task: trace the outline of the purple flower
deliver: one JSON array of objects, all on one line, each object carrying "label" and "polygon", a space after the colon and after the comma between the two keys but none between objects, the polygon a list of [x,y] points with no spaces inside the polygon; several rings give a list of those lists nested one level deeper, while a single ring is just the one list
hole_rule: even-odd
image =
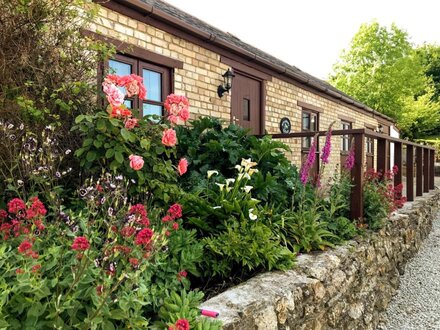
[{"label": "purple flower", "polygon": [[326,137],[325,144],[322,150],[321,159],[324,164],[328,164],[331,151],[331,142],[332,130],[331,126],[330,126],[327,132]]},{"label": "purple flower", "polygon": [[307,183],[310,170],[312,167],[315,161],[316,155],[316,139],[314,139],[309,151],[306,162],[303,165],[300,172],[300,179],[304,186]]},{"label": "purple flower", "polygon": [[347,158],[344,165],[345,169],[350,170],[353,168],[355,160],[354,157],[354,146],[352,146],[350,150]]}]

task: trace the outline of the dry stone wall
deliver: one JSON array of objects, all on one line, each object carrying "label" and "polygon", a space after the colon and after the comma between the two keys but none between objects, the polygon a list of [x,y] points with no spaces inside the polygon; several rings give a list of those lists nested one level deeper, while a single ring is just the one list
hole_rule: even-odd
[{"label": "dry stone wall", "polygon": [[286,272],[271,272],[262,274],[205,302],[203,308],[218,311],[224,324],[223,328],[228,330],[269,329],[375,329],[381,316],[399,285],[399,274],[403,273],[406,262],[415,255],[424,239],[428,236],[439,207],[440,191],[436,190],[407,205],[391,218],[387,226],[377,233],[369,233],[338,248],[320,253],[299,255],[296,268]]}]

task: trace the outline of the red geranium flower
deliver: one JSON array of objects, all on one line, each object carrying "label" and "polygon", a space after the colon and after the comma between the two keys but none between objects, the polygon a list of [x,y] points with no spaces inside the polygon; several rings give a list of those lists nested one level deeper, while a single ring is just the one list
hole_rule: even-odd
[{"label": "red geranium flower", "polygon": [[81,237],[76,237],[72,245],[72,249],[75,250],[79,251],[83,251],[87,250],[90,246],[90,244],[86,237],[80,236]]},{"label": "red geranium flower", "polygon": [[168,214],[172,217],[173,221],[174,219],[182,217],[182,209],[181,205],[176,203],[177,204],[173,204],[168,210]]},{"label": "red geranium flower", "polygon": [[41,268],[41,265],[39,264],[35,265],[31,268],[32,269],[30,270],[34,273],[38,272]]},{"label": "red geranium flower", "polygon": [[31,249],[33,245],[32,244],[32,243],[26,240],[24,241],[19,245],[18,249],[19,253],[25,254],[24,253],[27,251]]},{"label": "red geranium flower", "polygon": [[7,219],[8,215],[8,213],[4,210],[2,210],[4,209],[0,210],[0,223]]},{"label": "red geranium flower", "polygon": [[188,321],[189,320],[183,319],[179,319],[174,325],[174,326],[169,327],[169,330],[188,330],[190,329],[190,325]]},{"label": "red geranium flower", "polygon": [[150,242],[153,235],[153,231],[149,228],[144,228],[136,235],[135,242],[136,245],[146,245]]},{"label": "red geranium flower", "polygon": [[18,198],[14,198],[7,204],[9,213],[17,214],[18,213],[21,211],[25,210],[26,206],[24,201]]}]

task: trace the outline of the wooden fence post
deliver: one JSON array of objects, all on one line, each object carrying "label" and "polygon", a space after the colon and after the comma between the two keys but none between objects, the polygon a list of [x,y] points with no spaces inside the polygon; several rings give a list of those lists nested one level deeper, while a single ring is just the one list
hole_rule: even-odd
[{"label": "wooden fence post", "polygon": [[423,151],[424,154],[423,159],[423,192],[429,192],[429,182],[430,178],[429,171],[429,163],[430,165],[429,157],[430,159],[429,154],[430,154],[429,149],[424,148]]},{"label": "wooden fence post", "polygon": [[394,175],[394,185],[396,186],[402,183],[402,169],[403,171],[402,164],[402,143],[400,142],[394,142],[394,166],[395,164],[398,168],[398,172]]},{"label": "wooden fence post", "polygon": [[434,189],[435,188],[435,184],[434,180],[435,176],[435,150],[430,150],[430,178],[429,187],[430,189]]},{"label": "wooden fence post", "polygon": [[406,158],[406,196],[408,201],[414,201],[414,149],[413,145],[407,145]]},{"label": "wooden fence post", "polygon": [[365,138],[364,133],[359,133],[354,135],[354,165],[351,171],[352,186],[350,199],[351,203],[350,208],[350,216],[352,220],[359,220],[362,224],[363,220],[363,185],[364,169],[365,147]]},{"label": "wooden fence post", "polygon": [[377,141],[377,171],[383,174],[388,170],[388,156],[387,158],[388,153],[389,145],[387,140],[378,138]]},{"label": "wooden fence post", "polygon": [[417,148],[416,146],[416,196],[422,196],[423,194],[423,148],[418,146]]}]

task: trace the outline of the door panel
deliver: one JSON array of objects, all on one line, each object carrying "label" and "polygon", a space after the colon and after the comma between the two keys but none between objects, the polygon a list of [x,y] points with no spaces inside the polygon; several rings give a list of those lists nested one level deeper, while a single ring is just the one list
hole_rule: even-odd
[{"label": "door panel", "polygon": [[231,98],[231,120],[232,122],[245,128],[249,128],[251,134],[258,134],[262,133],[261,126],[261,82],[244,75],[235,72],[233,83]]}]

